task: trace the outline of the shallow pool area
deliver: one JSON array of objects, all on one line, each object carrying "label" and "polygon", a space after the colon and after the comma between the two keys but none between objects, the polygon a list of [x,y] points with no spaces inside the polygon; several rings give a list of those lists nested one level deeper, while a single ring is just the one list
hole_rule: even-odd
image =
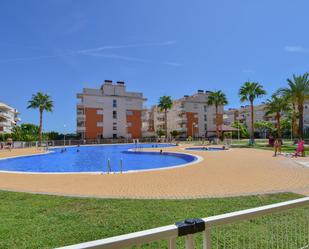
[{"label": "shallow pool area", "polygon": [[[65,151],[61,148],[50,149],[50,153],[46,154],[27,156],[23,156],[15,158],[4,159],[0,160],[0,171],[19,172],[50,173],[88,173],[113,172],[123,172],[147,170],[172,167],[184,165],[198,160],[198,158],[192,155],[181,153],[164,152],[164,148],[175,146],[170,144],[141,144],[137,145],[133,144],[124,144],[120,145],[111,145],[70,147],[66,147]],[[147,148],[162,148],[163,153],[157,152],[153,152],[143,151]]]}]

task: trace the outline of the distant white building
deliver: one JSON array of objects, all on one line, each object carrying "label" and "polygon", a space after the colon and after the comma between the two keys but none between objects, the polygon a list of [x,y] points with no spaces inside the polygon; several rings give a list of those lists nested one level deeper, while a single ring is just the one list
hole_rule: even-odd
[{"label": "distant white building", "polygon": [[[216,126],[215,123],[215,107],[207,104],[208,100],[208,96],[210,92],[206,91],[199,90],[197,93],[190,96],[186,95],[182,98],[173,101],[172,109],[168,110],[167,115],[167,127],[168,135],[170,135],[170,132],[175,130],[179,132],[182,137],[186,137],[190,136],[195,137],[205,137],[210,136],[216,134],[212,131],[214,131]],[[148,127],[147,134],[151,132],[154,134],[160,130],[165,131],[165,116],[158,106],[153,106],[151,109],[147,110],[148,121],[145,121],[145,127]],[[223,115],[223,106],[219,106],[219,114]],[[147,133],[143,133],[144,136]]]},{"label": "distant white building", "polygon": [[11,133],[12,129],[20,119],[18,116],[19,112],[14,108],[2,102],[0,102],[0,134]]}]

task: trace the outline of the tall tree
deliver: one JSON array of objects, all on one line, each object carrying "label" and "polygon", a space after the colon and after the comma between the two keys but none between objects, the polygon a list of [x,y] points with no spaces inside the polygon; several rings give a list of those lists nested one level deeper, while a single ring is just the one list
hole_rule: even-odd
[{"label": "tall tree", "polygon": [[213,106],[211,105],[215,106],[216,124],[216,133],[218,139],[220,137],[219,132],[219,124],[220,126],[219,119],[219,106],[223,106],[228,104],[228,101],[226,95],[220,89],[219,91],[215,91],[210,93],[208,96],[207,104]]},{"label": "tall tree", "polygon": [[170,96],[163,96],[161,97],[160,97],[158,106],[162,112],[163,111],[164,111],[165,119],[164,117],[165,125],[165,133],[166,139],[168,134],[167,124],[168,126],[167,114],[168,110],[172,108],[173,104],[172,100]]},{"label": "tall tree", "polygon": [[39,136],[39,141],[41,145],[42,137],[42,131],[43,113],[44,111],[51,112],[52,112],[53,108],[53,101],[52,101],[50,96],[41,92],[37,92],[37,94],[33,94],[31,99],[32,100],[28,101],[28,109],[39,109],[40,118],[39,131],[38,130]]},{"label": "tall tree", "polygon": [[278,138],[282,138],[281,125],[281,120],[282,114],[288,112],[289,110],[289,104],[284,97],[274,94],[271,98],[267,100],[265,108],[266,112],[265,114],[266,116],[275,114],[276,123],[277,133]]},{"label": "tall tree", "polygon": [[[309,74],[305,73],[304,75],[298,75],[300,76],[293,75],[293,79],[287,79],[288,85],[288,87],[279,89],[279,91],[284,92],[288,98],[289,96],[289,99],[296,110],[296,106],[297,106],[299,117],[298,131],[298,135],[303,138],[303,134],[304,104],[305,100],[309,97]],[[295,120],[296,118],[296,112],[295,114]]]},{"label": "tall tree", "polygon": [[239,90],[239,94],[241,102],[245,102],[248,101],[250,102],[251,122],[250,138],[252,145],[254,142],[254,100],[257,98],[261,97],[266,94],[266,91],[264,90],[262,85],[256,82],[250,82],[248,81],[244,83],[244,84]]},{"label": "tall tree", "polygon": [[295,93],[293,89],[289,87],[285,87],[287,88],[281,88],[278,90],[276,94],[281,95],[290,103],[292,111],[292,136],[295,137],[298,135],[297,114],[298,114],[297,107],[297,98]]}]

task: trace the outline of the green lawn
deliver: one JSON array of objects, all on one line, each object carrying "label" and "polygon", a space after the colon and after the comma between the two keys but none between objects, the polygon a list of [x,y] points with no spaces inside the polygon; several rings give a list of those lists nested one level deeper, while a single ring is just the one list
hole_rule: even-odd
[{"label": "green lawn", "polygon": [[[274,148],[268,146],[268,140],[261,140],[257,139],[254,146],[249,146],[248,141],[249,140],[240,140],[242,141],[233,140],[233,144],[232,145],[233,147],[244,148],[255,148],[269,150],[274,150]],[[296,153],[295,152],[297,145],[295,145],[289,140],[284,140],[283,143],[282,148],[282,152],[292,153]],[[306,145],[305,147],[305,151],[308,156],[309,153],[309,146]]]},{"label": "green lawn", "polygon": [[29,194],[0,191],[0,248],[50,248],[123,234],[164,225],[172,224],[183,219],[193,217],[205,217],[248,208],[284,201],[301,197],[299,195],[288,193],[245,197],[184,200],[121,200],[86,198],[74,198]]}]

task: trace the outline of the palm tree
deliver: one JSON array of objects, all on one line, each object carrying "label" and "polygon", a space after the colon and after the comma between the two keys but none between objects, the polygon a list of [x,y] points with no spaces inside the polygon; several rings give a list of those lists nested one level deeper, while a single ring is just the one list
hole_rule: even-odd
[{"label": "palm tree", "polygon": [[220,90],[218,91],[211,92],[208,96],[208,99],[207,104],[209,105],[213,105],[215,106],[216,124],[216,133],[218,139],[219,137],[219,115],[218,110],[219,106],[223,106],[229,103],[226,97],[225,93],[224,93]]},{"label": "palm tree", "polygon": [[43,112],[45,111],[52,112],[53,108],[53,102],[50,97],[50,96],[41,92],[36,93],[38,94],[33,94],[31,99],[32,100],[28,101],[28,109],[39,109],[40,116],[40,120],[39,131],[38,130],[39,136],[39,142],[41,145],[42,137],[42,130]]},{"label": "palm tree", "polygon": [[264,90],[262,85],[256,82],[250,82],[248,81],[244,83],[244,84],[239,90],[239,94],[241,102],[245,102],[248,101],[250,102],[251,118],[251,128],[250,139],[252,145],[254,142],[254,100],[257,98],[262,96],[266,94],[266,91]]},{"label": "palm tree", "polygon": [[167,130],[167,111],[172,108],[173,104],[172,100],[170,96],[164,96],[160,97],[158,106],[160,109],[160,111],[164,111],[165,117],[165,137],[167,138],[168,131]]},{"label": "palm tree", "polygon": [[282,137],[281,128],[281,120],[282,114],[288,112],[290,108],[289,109],[289,104],[283,96],[279,96],[276,94],[275,94],[271,96],[271,99],[268,99],[266,103],[265,109],[266,111],[265,115],[267,116],[270,115],[275,114],[276,121],[277,125],[276,124],[278,138],[282,139],[280,138]]},{"label": "palm tree", "polygon": [[288,85],[287,89],[286,87],[278,90],[282,92],[287,94],[286,95],[292,103],[295,112],[294,114],[296,120],[296,105],[297,107],[299,116],[298,135],[303,138],[303,122],[304,104],[305,100],[309,97],[309,74],[305,73],[304,75],[300,75],[300,76],[293,75],[293,79],[287,79]]},{"label": "palm tree", "polygon": [[298,135],[297,124],[297,101],[296,96],[292,89],[288,87],[284,88],[279,88],[276,94],[280,95],[286,99],[286,101],[290,102],[292,109],[291,107],[292,113],[292,136],[295,137]]}]

